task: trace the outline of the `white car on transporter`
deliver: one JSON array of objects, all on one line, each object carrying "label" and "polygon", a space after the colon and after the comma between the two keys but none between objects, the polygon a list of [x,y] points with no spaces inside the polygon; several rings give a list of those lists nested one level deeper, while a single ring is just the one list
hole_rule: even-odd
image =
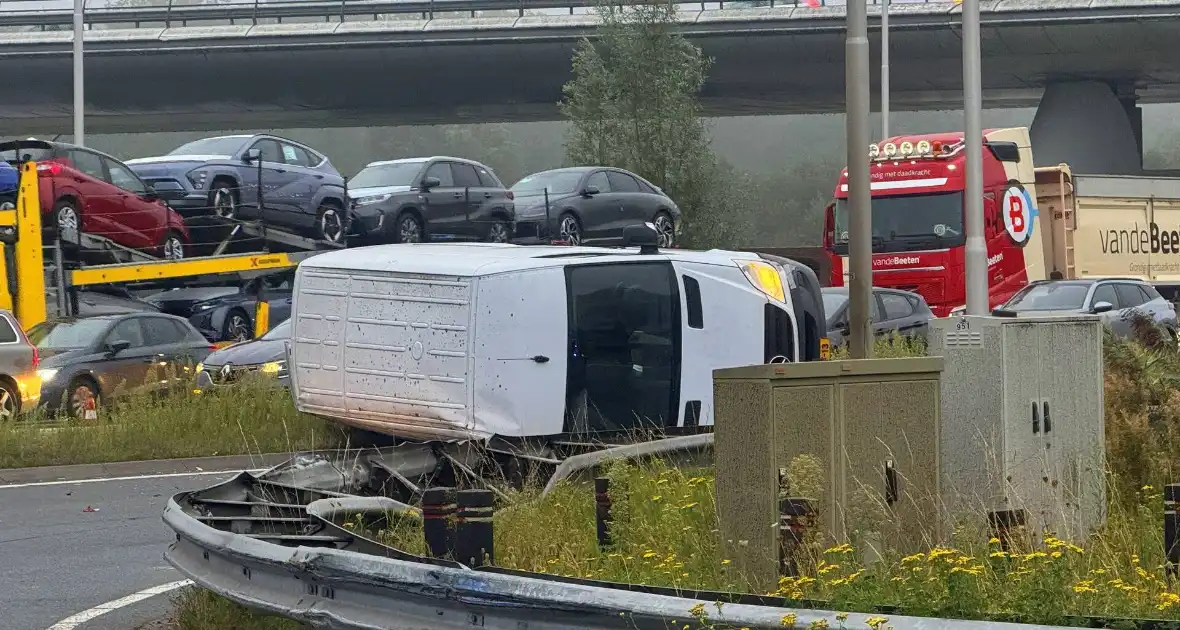
[{"label": "white car on transporter", "polygon": [[815,274],[799,263],[774,256],[732,251],[658,250],[652,245],[628,249],[468,243],[379,245],[322,253],[301,263],[296,272],[292,310],[291,387],[298,409],[356,428],[413,440],[513,439],[661,427],[667,430],[712,425],[713,369],[762,363],[818,359],[824,313]]}]

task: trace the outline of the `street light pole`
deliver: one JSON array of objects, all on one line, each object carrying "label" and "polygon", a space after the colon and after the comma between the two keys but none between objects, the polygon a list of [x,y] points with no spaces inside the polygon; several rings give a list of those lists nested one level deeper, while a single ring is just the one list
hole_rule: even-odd
[{"label": "street light pole", "polygon": [[890,100],[889,39],[889,18],[890,0],[881,0],[881,83],[880,87],[882,138],[889,138],[889,131]]},{"label": "street light pole", "polygon": [[84,81],[83,48],[84,23],[83,19],[85,0],[74,0],[73,27],[73,143],[79,146],[84,146]]},{"label": "street light pole", "polygon": [[870,63],[866,0],[848,0],[847,7],[846,64],[846,123],[848,200],[850,211],[849,231],[850,303],[850,329],[849,350],[853,359],[867,359],[872,357],[872,333],[869,308],[872,298],[871,256],[872,252],[869,158],[870,132]]},{"label": "street light pole", "polygon": [[963,66],[966,167],[965,209],[966,219],[965,267],[966,275],[966,310],[969,315],[984,315],[989,309],[986,244],[984,236],[982,158],[983,143],[982,122],[980,22],[979,0],[962,0]]}]

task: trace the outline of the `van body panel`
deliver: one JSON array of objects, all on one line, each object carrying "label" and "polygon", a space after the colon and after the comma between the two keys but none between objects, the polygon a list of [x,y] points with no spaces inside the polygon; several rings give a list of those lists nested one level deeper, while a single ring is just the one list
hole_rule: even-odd
[{"label": "van body panel", "polygon": [[[763,363],[763,306],[768,300],[759,293],[754,292],[740,268],[687,262],[673,262],[680,288],[682,313],[688,313],[688,296],[685,290],[685,276],[695,279],[699,285],[702,313],[702,328],[691,328],[688,316],[681,318],[682,336],[679,426],[685,427],[687,403],[700,400],[700,416],[696,423],[703,426],[713,424],[713,370]],[[747,309],[733,306],[749,304]]]},{"label": "van body panel", "polygon": [[411,423],[465,435],[473,432],[470,337],[474,315],[472,308],[474,281],[471,277],[348,270],[341,272],[308,267],[296,287],[297,318],[292,355],[298,380],[297,400],[310,409],[336,417],[348,416],[367,420],[365,428],[390,428]]},{"label": "van body panel", "polygon": [[568,315],[564,271],[560,266],[480,277],[476,295],[474,349],[474,430],[480,434],[509,435],[551,435],[561,433],[566,401],[566,386],[568,362]]}]

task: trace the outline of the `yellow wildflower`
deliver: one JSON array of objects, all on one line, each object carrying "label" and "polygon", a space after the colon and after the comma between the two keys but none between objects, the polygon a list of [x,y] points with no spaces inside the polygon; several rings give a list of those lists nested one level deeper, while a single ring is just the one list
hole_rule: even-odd
[{"label": "yellow wildflower", "polygon": [[927,561],[933,561],[940,557],[953,555],[958,553],[957,550],[939,547],[938,548],[932,549],[927,556]]},{"label": "yellow wildflower", "polygon": [[880,630],[881,626],[888,622],[888,618],[877,616],[867,618],[865,622],[872,630]]},{"label": "yellow wildflower", "polygon": [[1159,602],[1156,606],[1157,609],[1162,611],[1170,608],[1180,603],[1180,595],[1170,592],[1163,592],[1158,595]]},{"label": "yellow wildflower", "polygon": [[905,557],[900,561],[904,564],[908,564],[921,560],[925,557],[925,553],[919,552]]},{"label": "yellow wildflower", "polygon": [[699,617],[705,614],[705,604],[699,603],[691,607],[689,611],[691,615],[695,617]]},{"label": "yellow wildflower", "polygon": [[848,618],[848,613],[837,613],[835,616],[838,621],[842,622],[846,622]]},{"label": "yellow wildflower", "polygon": [[788,613],[781,618],[780,622],[780,626],[788,628],[794,628],[797,620],[797,615],[794,613]]},{"label": "yellow wildflower", "polygon": [[826,630],[829,628],[829,624],[827,620],[822,618],[814,621],[809,625],[809,630]]},{"label": "yellow wildflower", "polygon": [[989,544],[993,545],[997,545],[1001,543],[1000,539],[996,537],[991,537],[988,541]]},{"label": "yellow wildflower", "polygon": [[854,550],[852,546],[847,543],[843,543],[843,544],[829,548],[824,551],[825,554],[841,554],[852,553]]},{"label": "yellow wildflower", "polygon": [[1009,557],[1008,552],[1002,551],[996,551],[989,554],[989,557],[994,558],[1005,558]]},{"label": "yellow wildflower", "polygon": [[1075,593],[1098,593],[1097,589],[1093,585],[1093,580],[1083,580],[1071,587]]}]

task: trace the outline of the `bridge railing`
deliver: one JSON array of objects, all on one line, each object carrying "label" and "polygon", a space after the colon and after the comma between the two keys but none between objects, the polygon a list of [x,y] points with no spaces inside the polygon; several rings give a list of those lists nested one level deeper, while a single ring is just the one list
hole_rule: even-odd
[{"label": "bridge railing", "polygon": [[[430,17],[437,13],[515,12],[522,16],[529,10],[567,10],[570,14],[593,7],[601,0],[84,0],[84,22],[87,28],[124,28],[221,24],[256,24],[298,22],[326,22],[385,19],[402,16]],[[0,30],[70,30],[73,23],[73,0],[0,0]],[[742,0],[729,2],[715,1],[679,3],[686,10],[763,7],[819,8],[845,5],[847,0]],[[953,4],[954,0],[891,0],[891,4]],[[881,0],[869,0],[871,4],[879,4]]]}]

